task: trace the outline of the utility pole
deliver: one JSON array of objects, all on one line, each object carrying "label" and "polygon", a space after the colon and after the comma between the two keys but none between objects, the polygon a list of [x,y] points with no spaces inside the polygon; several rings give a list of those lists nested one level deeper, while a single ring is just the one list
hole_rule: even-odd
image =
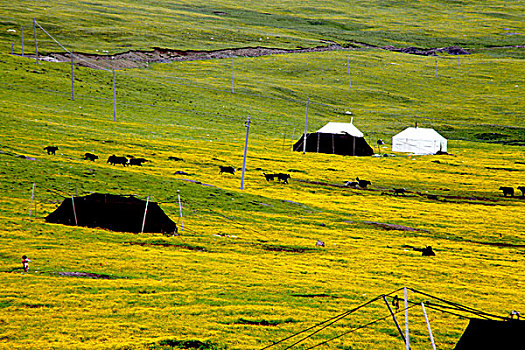
[{"label": "utility pole", "polygon": [[180,196],[180,192],[181,191],[177,190],[178,200],[179,208],[179,212],[181,223],[181,231],[183,231],[183,220],[182,209]]},{"label": "utility pole", "polygon": [[247,120],[245,124],[246,128],[246,134],[244,150],[243,166],[242,169],[241,185],[240,189],[243,190],[244,184],[245,169],[247,154],[247,150],[249,133],[250,123],[251,123],[250,119],[250,115],[249,114]]},{"label": "utility pole", "polygon": [[351,80],[351,76],[349,64],[349,58],[347,55],[347,67],[348,73],[349,85],[350,89],[352,87]]},{"label": "utility pole", "polygon": [[115,71],[116,70],[112,69],[113,77],[113,121],[116,122],[116,96],[115,79]]},{"label": "utility pole", "polygon": [[306,150],[307,131],[308,118],[309,102],[309,98],[307,98],[306,109],[305,126],[304,130],[303,143],[303,154],[305,154]]},{"label": "utility pole", "polygon": [[22,57],[24,57],[24,40],[23,25],[21,25],[21,41],[22,53]]},{"label": "utility pole", "polygon": [[232,58],[232,72],[231,81],[232,89],[232,93],[234,93],[234,75],[235,71],[234,64],[234,58]]},{"label": "utility pole", "polygon": [[36,29],[36,20],[34,17],[33,22],[34,32],[35,50],[36,65],[37,64],[39,63],[38,54],[37,34]]},{"label": "utility pole", "polygon": [[73,102],[75,100],[74,85],[74,61],[73,54],[72,52],[70,53],[71,59],[71,84],[72,98]]}]

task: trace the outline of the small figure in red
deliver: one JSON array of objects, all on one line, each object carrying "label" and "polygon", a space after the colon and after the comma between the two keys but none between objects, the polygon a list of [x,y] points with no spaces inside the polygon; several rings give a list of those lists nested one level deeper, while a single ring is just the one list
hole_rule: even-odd
[{"label": "small figure in red", "polygon": [[31,260],[26,257],[28,256],[24,255],[23,255],[22,259],[23,267],[25,272],[28,272],[29,268],[29,263]]}]

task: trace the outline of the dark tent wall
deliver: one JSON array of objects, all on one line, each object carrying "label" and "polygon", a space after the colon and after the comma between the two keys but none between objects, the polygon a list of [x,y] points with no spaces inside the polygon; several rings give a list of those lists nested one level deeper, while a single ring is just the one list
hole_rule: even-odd
[{"label": "dark tent wall", "polygon": [[[374,154],[373,149],[368,144],[363,137],[357,137],[347,134],[339,134],[321,133],[318,132],[314,133],[307,133],[306,152],[312,152],[332,154],[355,156],[370,156]],[[303,146],[304,134],[293,146],[293,151],[303,152]]]},{"label": "dark tent wall", "polygon": [[514,320],[500,321],[480,319],[470,319],[469,324],[453,350],[510,350],[525,349],[525,321],[519,320]]},{"label": "dark tent wall", "polygon": [[[74,198],[74,211],[73,206],[72,198],[66,198],[56,210],[45,218],[46,222],[68,225],[105,228],[113,231],[130,232],[138,233],[142,231],[143,220],[147,202],[131,196],[126,197],[116,195],[95,193],[87,196],[79,197]],[[151,232],[171,234],[177,232],[176,224],[164,213],[157,203],[149,201],[147,209],[147,213],[144,228],[144,232]]]}]

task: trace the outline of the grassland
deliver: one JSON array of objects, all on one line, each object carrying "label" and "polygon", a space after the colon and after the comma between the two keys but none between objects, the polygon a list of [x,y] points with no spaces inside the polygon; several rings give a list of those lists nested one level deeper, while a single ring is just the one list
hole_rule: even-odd
[{"label": "grassland", "polygon": [[[55,4],[15,2],[2,5],[0,108],[0,248],[2,293],[0,297],[0,349],[148,349],[175,348],[187,341],[200,341],[209,349],[257,349],[355,307],[376,296],[406,286],[503,316],[514,309],[524,312],[525,199],[502,196],[498,186],[525,186],[525,134],[523,126],[523,53],[518,49],[479,50],[469,56],[432,58],[368,49],[235,59],[235,94],[231,90],[231,59],[150,65],[147,69],[117,70],[117,122],[113,121],[111,72],[75,67],[75,101],[71,99],[70,66],[5,54],[10,46],[8,29],[33,16],[77,51],[94,51],[103,45],[109,51],[160,46],[194,49],[254,46],[262,32],[273,34],[270,45],[282,47],[315,46],[322,40],[376,44],[431,46],[458,44],[481,48],[516,44],[516,35],[499,35],[501,29],[523,30],[516,10],[524,3],[493,1],[490,9],[473,2],[418,2],[405,9],[397,2],[374,2],[366,10],[334,1],[320,9],[317,3],[214,2],[198,7],[179,2],[159,8],[157,2],[59,2]],[[43,220],[66,196],[100,192],[153,197],[174,221],[179,215],[177,192],[182,196],[184,230],[177,236],[135,234],[49,224]],[[435,128],[449,139],[449,156],[348,157],[291,152],[291,145],[303,130],[307,97],[309,100],[309,132],[329,121],[348,121],[351,116],[373,146],[377,137],[386,140],[412,123]],[[391,349],[404,347],[391,321],[387,320],[331,342],[325,349]],[[432,310],[429,314],[438,348],[452,349],[468,321]],[[302,349],[388,314],[385,305],[374,304],[313,338]],[[240,175],[218,175],[218,165],[242,166],[246,116],[252,117],[244,190],[240,190]],[[420,310],[410,310],[412,349],[428,349],[428,338]],[[152,160],[143,167],[115,167],[104,162],[110,154],[140,156]],[[262,171],[291,173],[290,185],[265,182]],[[370,188],[362,191],[339,186],[357,176],[373,181]],[[436,257],[424,257],[409,247],[433,246]],[[30,273],[23,273],[20,259],[25,254],[32,260]],[[397,20],[402,17],[423,24],[424,32]],[[30,209],[32,183],[37,185],[37,208]],[[383,224],[404,225],[417,231],[387,230]],[[390,196],[393,187],[407,187],[408,196]],[[349,17],[355,18],[354,30],[336,25]],[[60,146],[56,156],[47,155],[42,148],[52,144]],[[167,19],[159,28],[146,24],[145,18]],[[102,157],[93,163],[80,159],[86,151]],[[259,20],[262,12],[271,13],[277,23]],[[434,20],[448,12],[451,25]],[[180,26],[191,38],[171,33]],[[80,18],[86,23],[83,36],[78,34]],[[53,46],[43,43],[43,51],[54,52]],[[467,36],[456,30],[461,21]],[[411,292],[414,301],[426,300]],[[380,153],[391,153],[388,144]],[[350,67],[352,86],[347,82]],[[173,155],[184,161],[168,160]]]}]

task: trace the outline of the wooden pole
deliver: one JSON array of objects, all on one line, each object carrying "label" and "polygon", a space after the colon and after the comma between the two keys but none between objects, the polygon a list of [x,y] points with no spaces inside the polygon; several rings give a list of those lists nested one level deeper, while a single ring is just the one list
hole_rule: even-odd
[{"label": "wooden pole", "polygon": [[11,43],[11,53],[10,51],[11,55],[13,55],[13,53],[14,43]]},{"label": "wooden pole", "polygon": [[244,184],[245,169],[247,154],[248,139],[249,135],[250,121],[250,115],[248,115],[247,122],[245,123],[246,129],[246,134],[244,150],[243,165],[242,170],[241,185],[240,189],[243,190]]},{"label": "wooden pole", "polygon": [[73,53],[70,54],[71,58],[71,85],[72,101],[76,100],[75,99],[74,79],[74,60]]},{"label": "wooden pole", "polygon": [[400,333],[401,337],[406,344],[406,342],[405,337],[398,323],[394,313],[393,312],[385,296],[383,294],[383,300],[384,300],[391,315],[398,331]]},{"label": "wooden pole", "polygon": [[113,121],[116,122],[116,96],[115,79],[115,71],[116,70],[112,69],[113,79]]},{"label": "wooden pole", "polygon": [[77,217],[75,206],[74,199],[73,195],[71,195],[72,203],[73,210],[75,222],[75,225],[78,226],[78,222]]},{"label": "wooden pole", "polygon": [[38,54],[37,34],[36,27],[36,20],[34,17],[33,21],[34,33],[35,50],[35,54],[36,64],[38,64],[39,63]]},{"label": "wooden pole", "polygon": [[437,61],[437,57],[435,57],[435,77],[438,78],[438,72]]},{"label": "wooden pole", "polygon": [[181,191],[177,190],[178,198],[179,207],[179,211],[181,223],[181,231],[183,231],[183,220],[182,209],[180,196],[180,192]]},{"label": "wooden pole", "polygon": [[436,350],[436,348],[432,332],[431,328],[427,315],[424,304],[422,301],[421,304],[424,315],[426,321],[429,334],[429,335],[433,349],[434,350]]},{"label": "wooden pole", "polygon": [[309,102],[309,98],[307,98],[306,109],[305,126],[304,130],[303,145],[303,154],[305,154],[306,150],[307,132],[308,118]]},{"label": "wooden pole", "polygon": [[407,293],[407,289],[408,288],[404,287],[404,297],[405,317],[405,338],[406,350],[410,350],[409,335],[409,331],[408,312],[408,306]]},{"label": "wooden pole", "polygon": [[149,200],[150,197],[148,196],[145,208],[145,210],[143,218],[141,233],[145,232],[144,231],[145,224],[147,212],[148,208]]}]

